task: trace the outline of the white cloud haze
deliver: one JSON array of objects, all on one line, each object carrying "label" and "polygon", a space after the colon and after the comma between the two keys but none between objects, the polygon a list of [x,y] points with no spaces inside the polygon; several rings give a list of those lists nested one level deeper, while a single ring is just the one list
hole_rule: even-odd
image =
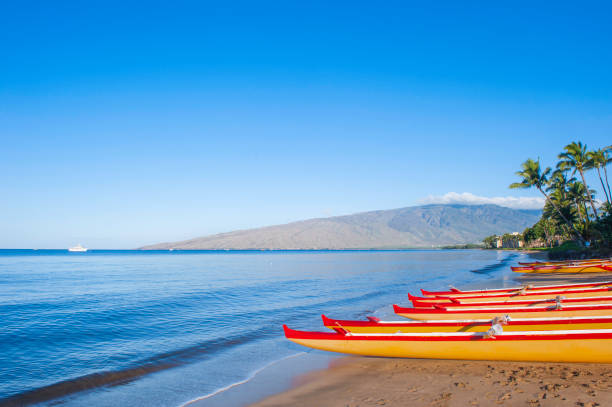
[{"label": "white cloud haze", "polygon": [[478,196],[468,192],[459,193],[455,192],[450,192],[440,196],[435,196],[431,195],[418,201],[422,204],[466,204],[471,205],[492,204],[515,209],[542,209],[544,205],[545,201],[543,197],[488,197]]}]

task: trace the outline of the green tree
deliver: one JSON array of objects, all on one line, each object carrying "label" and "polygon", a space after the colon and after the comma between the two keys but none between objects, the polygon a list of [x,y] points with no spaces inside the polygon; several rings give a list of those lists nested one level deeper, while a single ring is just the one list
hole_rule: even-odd
[{"label": "green tree", "polygon": [[568,197],[574,203],[579,220],[583,222],[585,228],[588,227],[589,220],[588,216],[588,212],[586,206],[586,194],[587,192],[585,186],[580,182],[573,182],[568,185]]},{"label": "green tree", "polygon": [[[612,203],[611,202],[610,189],[607,176],[607,172],[606,167],[612,160],[612,158],[607,157],[607,152],[602,149],[599,149],[588,153],[589,159],[592,166],[596,169],[608,204]],[[605,176],[606,184],[605,186],[603,177],[602,179],[601,169],[603,169]],[[606,186],[607,185],[608,189],[606,191]]]},{"label": "green tree", "polygon": [[497,238],[497,236],[495,235],[490,235],[492,236],[485,237],[483,240],[485,247],[490,248],[496,248]]},{"label": "green tree", "polygon": [[[565,151],[559,154],[558,157],[560,161],[557,166],[560,170],[567,170],[572,169],[573,173],[578,171],[586,188],[588,189],[588,185],[585,180],[584,171],[588,169],[592,168],[592,163],[589,158],[589,154],[587,151],[587,147],[580,142],[572,142],[564,147]],[[590,196],[589,201],[596,220],[598,215],[595,205]]]},{"label": "green tree", "polygon": [[522,170],[516,172],[516,174],[522,178],[521,182],[514,183],[509,186],[511,189],[536,187],[544,196],[547,202],[550,203],[563,220],[570,228],[579,239],[581,242],[585,243],[585,239],[569,220],[567,219],[545,191],[548,181],[548,177],[551,171],[550,167],[548,167],[542,171],[539,161],[535,161],[531,159],[527,159],[521,166]]},{"label": "green tree", "polygon": [[510,248],[517,248],[519,247],[519,243],[521,236],[507,233],[502,236],[503,247]]},{"label": "green tree", "polygon": [[540,222],[540,226],[545,237],[546,242],[548,247],[553,247],[553,238],[559,234],[559,228],[557,227],[558,223],[554,219],[550,218],[542,218]]},{"label": "green tree", "polygon": [[576,181],[575,177],[567,178],[567,170],[562,170],[558,169],[553,172],[548,183],[548,191],[557,191],[559,197],[563,200],[567,199],[567,189],[569,184]]}]

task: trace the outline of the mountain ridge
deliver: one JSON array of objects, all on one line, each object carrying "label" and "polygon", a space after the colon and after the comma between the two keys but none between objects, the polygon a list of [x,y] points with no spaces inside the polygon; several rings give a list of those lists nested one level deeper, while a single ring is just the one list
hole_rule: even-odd
[{"label": "mountain ridge", "polygon": [[490,204],[480,205],[445,204],[429,204],[386,210],[378,210],[324,218],[315,218],[278,225],[232,231],[175,242],[167,242],[144,246],[138,249],[145,250],[157,250],[180,249],[184,250],[261,249],[291,250],[310,249],[382,249],[405,248],[428,248],[439,246],[475,243],[490,235],[511,232],[519,232],[538,221],[541,211],[513,209]]}]

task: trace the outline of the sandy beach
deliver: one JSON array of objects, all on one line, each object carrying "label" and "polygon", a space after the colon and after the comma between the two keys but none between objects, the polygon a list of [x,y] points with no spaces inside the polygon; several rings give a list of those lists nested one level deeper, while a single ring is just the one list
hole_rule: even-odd
[{"label": "sandy beach", "polygon": [[352,356],[337,361],[335,365],[326,370],[313,372],[300,378],[293,389],[273,396],[255,404],[251,407],[309,406],[343,407],[392,406],[486,406],[496,405],[507,406],[612,406],[612,365],[535,363],[531,362],[500,362],[373,358]]}]

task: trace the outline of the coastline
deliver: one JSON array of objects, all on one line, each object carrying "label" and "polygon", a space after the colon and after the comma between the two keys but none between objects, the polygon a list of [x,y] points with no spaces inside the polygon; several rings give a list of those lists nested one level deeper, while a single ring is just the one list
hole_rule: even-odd
[{"label": "coastline", "polygon": [[[454,251],[420,250],[396,252],[342,252],[259,253],[234,255],[211,253],[180,255],[145,252],[110,252],[72,255],[68,252],[3,253],[3,270],[13,272],[16,277],[29,278],[29,270],[35,268],[42,277],[40,287],[46,292],[63,293],[77,281],[88,288],[95,287],[83,300],[78,291],[64,298],[60,308],[57,302],[43,303],[49,314],[69,335],[50,342],[43,339],[49,332],[34,325],[30,331],[18,325],[21,311],[15,313],[14,323],[34,340],[17,345],[5,340],[3,358],[8,361],[27,352],[29,358],[16,358],[14,363],[25,375],[2,382],[4,401],[19,404],[26,396],[46,394],[66,406],[113,406],[120,400],[140,401],[134,405],[179,406],[193,400],[196,406],[242,407],[293,387],[301,374],[326,367],[344,356],[309,350],[284,339],[282,323],[304,330],[320,330],[322,313],[348,319],[360,319],[370,314],[388,320],[394,315],[391,303],[407,304],[406,294],[424,286],[434,289],[446,289],[449,281],[459,286],[513,284],[507,265],[509,260],[527,258],[523,255],[476,250]],[[113,331],[137,334],[131,342],[118,341],[122,346],[109,346],[109,354],[122,349],[131,349],[130,360],[101,361],[101,366],[96,365],[102,344],[88,332],[101,321],[107,329],[108,316],[118,312],[123,317],[111,319]],[[127,309],[106,294],[118,288],[131,306]],[[126,370],[147,373],[152,367],[155,373],[139,375],[137,379],[116,381]],[[55,355],[80,356],[86,363],[63,364]],[[142,296],[140,284],[144,280],[159,284]],[[39,296],[23,300],[39,309]],[[47,371],[34,386],[36,368]],[[14,284],[11,289],[18,295],[20,286]],[[75,311],[66,319],[66,309]],[[169,323],[159,324],[160,318],[165,318]],[[155,340],[153,355],[149,344]],[[203,274],[202,264],[210,265]],[[212,309],[220,311],[221,315],[210,313]],[[50,395],[49,388],[60,390]],[[57,403],[45,398],[44,403]]]},{"label": "coastline", "polygon": [[[316,377],[319,372],[349,363],[353,360],[346,355],[305,348],[287,341],[283,338],[287,346],[297,352],[307,351],[303,355],[281,361],[277,361],[253,374],[249,375],[249,379],[240,381],[212,393],[205,394],[183,402],[180,406],[199,407],[243,407],[290,390]],[[503,253],[497,250],[498,257],[480,268],[472,270],[459,262],[455,267],[462,268],[463,272],[468,274],[460,278],[454,278],[452,274],[447,276],[445,282],[434,279],[411,288],[412,292],[420,286],[427,283],[431,288],[444,289],[448,286],[448,282],[459,285],[466,289],[480,289],[516,285],[515,274],[510,272],[508,260],[517,261],[527,261],[531,254],[524,251],[516,251],[510,254],[506,249]],[[394,296],[377,308],[371,308],[358,313],[362,315],[374,315],[383,319],[394,319],[395,315],[392,308],[391,303],[406,304],[408,300],[405,296],[405,291],[398,295]],[[315,330],[324,330],[317,320],[317,324],[306,329]],[[466,250],[465,253],[486,253],[490,250]],[[349,308],[353,311],[360,311],[353,308],[349,303]],[[326,308],[320,311],[330,310]]]},{"label": "coastline", "polygon": [[[385,406],[454,406],[525,405],[533,407],[542,406],[594,406],[612,405],[612,364],[580,364],[558,363],[417,359],[394,359],[359,356],[344,356],[331,367],[301,375],[293,388],[248,405],[252,407],[310,406],[348,407]],[[512,279],[521,284],[556,284],[570,281],[567,276],[549,276],[517,275]],[[540,260],[545,259],[545,253],[531,251],[530,257]],[[583,281],[602,279],[595,276],[578,276]]]}]

